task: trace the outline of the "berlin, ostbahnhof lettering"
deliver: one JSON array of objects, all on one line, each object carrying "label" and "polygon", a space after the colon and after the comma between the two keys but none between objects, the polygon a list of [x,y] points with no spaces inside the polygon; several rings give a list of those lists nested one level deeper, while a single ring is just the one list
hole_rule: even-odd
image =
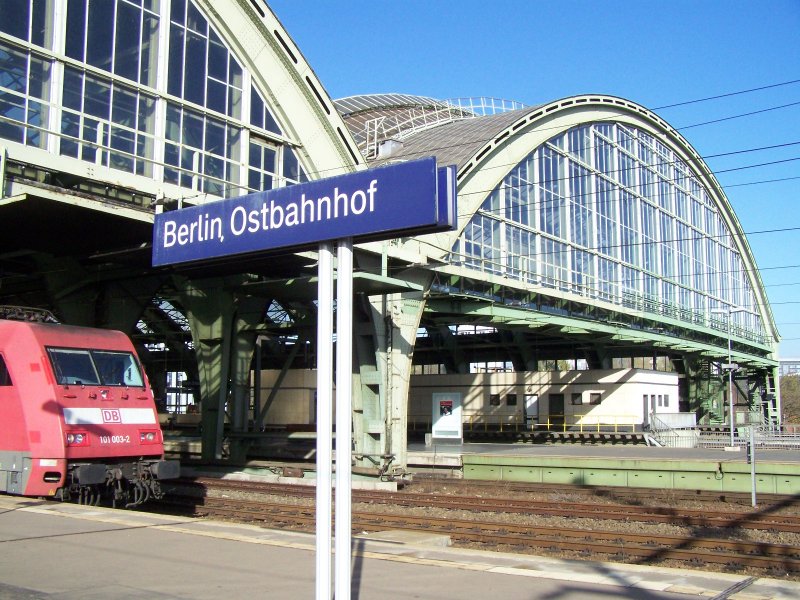
[{"label": "berlin, ostbahnhof lettering", "polygon": [[175,220],[166,220],[163,224],[163,247],[167,248],[214,240],[222,243],[225,239],[225,230],[234,236],[240,236],[246,233],[255,233],[328,220],[374,212],[376,195],[378,191],[378,179],[373,179],[366,190],[356,189],[351,196],[335,187],[332,196],[321,196],[315,199],[309,198],[303,193],[300,200],[289,202],[284,205],[277,203],[273,200],[262,202],[260,207],[248,210],[245,206],[239,205],[230,212],[227,229],[223,230],[223,217],[211,217],[208,213],[199,214],[194,222],[178,224]]},{"label": "berlin, ostbahnhof lettering", "polygon": [[438,169],[435,157],[428,157],[392,165],[358,171],[228,199],[156,214],[153,229],[153,265],[163,265],[281,249],[307,247],[329,240],[350,238],[361,241],[396,237],[401,233],[417,233],[452,230],[456,193],[447,183],[453,181],[451,166]]}]

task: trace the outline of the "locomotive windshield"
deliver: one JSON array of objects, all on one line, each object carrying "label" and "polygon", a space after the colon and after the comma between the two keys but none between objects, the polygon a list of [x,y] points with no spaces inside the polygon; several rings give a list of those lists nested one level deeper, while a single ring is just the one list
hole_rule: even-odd
[{"label": "locomotive windshield", "polygon": [[128,352],[58,348],[47,348],[48,353],[58,384],[65,385],[92,385],[144,387],[143,378],[137,362],[132,354]]}]

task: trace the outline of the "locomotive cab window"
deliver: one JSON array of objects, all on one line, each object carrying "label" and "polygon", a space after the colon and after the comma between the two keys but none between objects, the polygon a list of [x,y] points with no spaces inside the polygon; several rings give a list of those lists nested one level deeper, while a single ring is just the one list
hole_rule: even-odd
[{"label": "locomotive cab window", "polygon": [[125,352],[97,351],[92,351],[91,353],[98,368],[103,385],[117,385],[133,387],[143,387],[144,385],[142,376],[137,363],[132,354]]},{"label": "locomotive cab window", "polygon": [[4,358],[2,354],[0,354],[0,386],[11,386],[12,384],[10,376]]},{"label": "locomotive cab window", "polygon": [[55,349],[49,348],[48,352],[58,384],[66,385],[99,385],[99,378],[88,350],[68,349]]},{"label": "locomotive cab window", "polygon": [[48,348],[48,353],[58,383],[62,385],[94,385],[144,387],[143,378],[137,362],[131,353],[125,352],[58,348]]}]

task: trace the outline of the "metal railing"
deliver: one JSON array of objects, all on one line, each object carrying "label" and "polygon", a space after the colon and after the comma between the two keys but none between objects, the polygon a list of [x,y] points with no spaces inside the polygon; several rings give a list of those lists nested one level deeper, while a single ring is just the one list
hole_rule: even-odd
[{"label": "metal railing", "polygon": [[748,418],[749,423],[737,424],[732,439],[729,430],[723,429],[712,431],[695,426],[687,427],[673,427],[654,414],[650,414],[650,426],[646,434],[649,443],[667,447],[702,448],[719,449],[731,446],[731,439],[735,447],[747,446],[750,440],[750,429],[754,429],[754,443],[756,447],[768,449],[800,449],[800,431],[790,426],[779,430],[763,423],[755,413],[749,413]]},{"label": "metal railing", "polygon": [[[704,309],[691,309],[667,300],[660,296],[647,295],[636,291],[621,289],[615,280],[607,280],[600,277],[587,278],[584,282],[578,283],[572,281],[572,272],[558,270],[548,275],[545,271],[549,265],[539,263],[525,254],[504,253],[502,258],[497,254],[487,257],[476,254],[455,252],[450,255],[450,263],[457,265],[462,265],[468,269],[521,281],[537,287],[559,290],[585,298],[618,304],[635,311],[675,320],[727,334],[727,325]],[[753,328],[738,323],[731,327],[731,332],[735,339],[740,339],[763,345],[768,343],[769,337],[763,327]],[[597,256],[603,257],[602,253]]]},{"label": "metal railing", "polygon": [[[734,435],[734,447],[746,447],[750,439],[750,427],[754,428],[753,442],[756,447],[763,449],[800,449],[800,433],[792,431],[777,431],[772,428],[764,426],[744,426],[736,428]],[[699,436],[698,447],[709,448],[720,448],[729,447],[731,443],[731,437],[729,432],[712,432],[702,431]]]},{"label": "metal railing", "polygon": [[[260,190],[249,188],[240,176],[235,182],[225,177],[224,172],[247,174],[241,162],[159,136],[118,124],[106,119],[91,117],[92,121],[96,122],[97,134],[91,139],[75,136],[45,127],[0,115],[0,124],[17,127],[27,132],[33,132],[43,140],[38,144],[8,140],[33,148],[49,152],[47,139],[53,137],[59,149],[57,156],[95,165],[149,179],[154,179],[200,195],[205,194],[220,198],[240,195]],[[165,148],[170,145],[179,148],[181,152],[192,154],[192,167],[154,160],[154,148],[160,146]],[[103,133],[112,129],[135,139],[146,140],[139,145],[150,148],[150,152],[144,153],[112,147],[117,138]],[[284,176],[251,166],[247,168],[272,177],[277,182],[289,184],[293,181]],[[218,167],[219,173],[215,174],[200,169],[201,157],[214,164],[219,163],[227,167]],[[62,144],[72,144],[75,148],[74,154],[61,150]],[[81,113],[73,113],[79,117]]]},{"label": "metal railing", "polygon": [[365,121],[362,132],[355,132],[355,137],[364,141],[358,146],[369,160],[378,155],[378,145],[389,138],[400,140],[422,130],[453,121],[481,117],[524,108],[524,105],[518,102],[488,97],[478,97],[476,98],[459,98],[451,100],[433,101],[409,107],[394,114],[381,116]]},{"label": "metal railing", "polygon": [[674,427],[652,412],[649,416],[650,426],[645,436],[648,445],[652,445],[675,448],[690,448],[697,447],[700,431],[696,426],[686,427]]},{"label": "metal railing", "polygon": [[[467,415],[463,421],[464,432],[487,432],[510,433],[535,432],[570,433],[582,434],[589,433],[633,433],[641,430],[641,419],[633,415],[568,415],[552,414],[542,418],[526,421],[522,415]],[[432,420],[429,415],[409,415],[408,426],[410,431],[422,431],[431,432]]]}]

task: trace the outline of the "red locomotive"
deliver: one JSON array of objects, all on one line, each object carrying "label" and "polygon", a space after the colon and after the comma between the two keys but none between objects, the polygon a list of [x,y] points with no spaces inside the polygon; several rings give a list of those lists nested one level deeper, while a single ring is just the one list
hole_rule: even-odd
[{"label": "red locomotive", "polygon": [[29,309],[0,310],[0,492],[29,496],[42,496],[94,505],[106,499],[113,506],[133,507],[149,499],[163,497],[160,481],[176,478],[180,473],[179,461],[163,460],[163,440],[152,393],[131,341],[122,332],[24,320],[11,320],[7,317],[32,318]]}]

